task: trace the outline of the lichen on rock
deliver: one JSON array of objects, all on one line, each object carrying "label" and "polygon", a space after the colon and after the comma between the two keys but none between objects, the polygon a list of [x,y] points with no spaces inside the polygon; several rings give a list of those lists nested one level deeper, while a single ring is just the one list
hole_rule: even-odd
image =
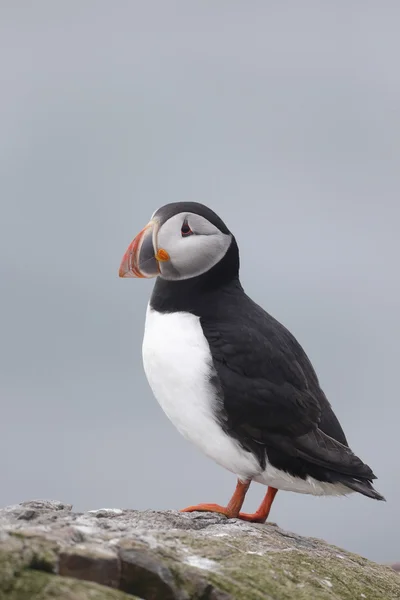
[{"label": "lichen on rock", "polygon": [[88,600],[119,600],[137,598],[145,600],[356,600],[395,600],[400,598],[400,576],[394,570],[332,546],[320,540],[302,537],[270,524],[251,524],[210,513],[189,513],[103,509],[81,513],[72,512],[72,505],[48,501],[27,502],[0,510],[0,600]]}]

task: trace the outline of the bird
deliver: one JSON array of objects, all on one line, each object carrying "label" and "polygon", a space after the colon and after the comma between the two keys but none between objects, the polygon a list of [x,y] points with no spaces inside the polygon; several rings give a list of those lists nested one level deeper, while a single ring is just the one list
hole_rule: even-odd
[{"label": "bird", "polygon": [[[241,283],[239,273],[240,261],[237,241],[223,220],[209,207],[197,202],[175,202],[166,204],[154,212],[150,220],[129,245],[120,263],[119,276],[123,278],[156,278],[146,312],[142,350],[143,366],[150,388],[164,412],[181,434],[217,463],[236,476],[236,489],[226,506],[212,503],[202,503],[184,508],[182,512],[210,512],[257,523],[265,523],[278,490],[321,496],[342,496],[355,492],[376,500],[386,500],[373,486],[374,472],[350,448],[343,430],[319,382],[316,372],[304,350],[289,330],[248,296]],[[249,486],[253,481],[267,486],[265,497],[254,514],[241,511]]]}]

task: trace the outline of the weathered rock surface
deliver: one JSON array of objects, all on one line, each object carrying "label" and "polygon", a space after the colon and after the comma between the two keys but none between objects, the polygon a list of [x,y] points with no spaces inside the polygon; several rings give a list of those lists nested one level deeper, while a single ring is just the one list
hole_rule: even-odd
[{"label": "weathered rock surface", "polygon": [[172,511],[99,510],[81,514],[72,512],[72,506],[58,502],[33,501],[0,510],[0,600],[117,600],[140,598],[147,600],[334,600],[400,600],[400,575],[393,570],[315,539],[301,537],[272,525],[254,525],[207,513],[182,514]]}]

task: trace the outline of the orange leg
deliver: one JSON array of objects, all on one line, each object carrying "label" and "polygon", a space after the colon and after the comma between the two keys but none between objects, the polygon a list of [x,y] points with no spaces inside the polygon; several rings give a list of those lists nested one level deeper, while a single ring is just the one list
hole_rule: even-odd
[{"label": "orange leg", "polygon": [[214,512],[222,514],[229,518],[235,518],[239,517],[240,510],[244,502],[245,496],[249,488],[251,481],[242,482],[238,480],[234,494],[226,507],[221,506],[217,504],[202,504],[191,506],[181,510],[181,512],[192,512],[196,511],[207,512]]},{"label": "orange leg", "polygon": [[275,497],[278,490],[272,487],[268,487],[267,492],[261,504],[256,512],[252,514],[242,513],[239,514],[239,518],[246,521],[261,523],[265,523],[266,519],[267,519],[273,502]]},{"label": "orange leg", "polygon": [[256,512],[252,514],[245,513],[241,513],[240,510],[244,502],[245,497],[250,485],[251,481],[242,482],[238,480],[234,494],[226,507],[215,504],[202,504],[191,506],[181,510],[181,512],[193,512],[197,511],[204,512],[214,512],[222,514],[229,518],[238,518],[250,522],[265,523],[268,517],[274,499],[278,490],[269,486],[267,492],[261,504]]}]

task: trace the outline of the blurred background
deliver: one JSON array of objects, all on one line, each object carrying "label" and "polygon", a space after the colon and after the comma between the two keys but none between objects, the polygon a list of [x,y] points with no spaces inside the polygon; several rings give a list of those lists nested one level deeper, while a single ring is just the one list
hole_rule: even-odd
[{"label": "blurred background", "polygon": [[[377,488],[388,498],[384,504],[356,495],[346,498],[318,498],[282,492],[273,507],[270,520],[301,534],[317,536],[378,561],[400,561],[399,481],[399,313],[400,71],[399,2],[354,0],[344,3],[213,0],[174,1],[37,0],[33,3],[3,2],[1,10],[0,181],[0,336],[0,506],[40,497],[73,503],[76,510],[113,507],[168,509],[201,502],[227,503],[236,480],[181,438],[153,398],[142,370],[141,351],[145,309],[154,282],[118,279],[118,265],[128,244],[157,208],[170,201],[199,200],[217,211],[236,235],[241,251],[242,282],[248,294],[289,328],[307,351],[353,448],[378,474]],[[266,489],[254,483],[245,507],[255,511]]]}]

